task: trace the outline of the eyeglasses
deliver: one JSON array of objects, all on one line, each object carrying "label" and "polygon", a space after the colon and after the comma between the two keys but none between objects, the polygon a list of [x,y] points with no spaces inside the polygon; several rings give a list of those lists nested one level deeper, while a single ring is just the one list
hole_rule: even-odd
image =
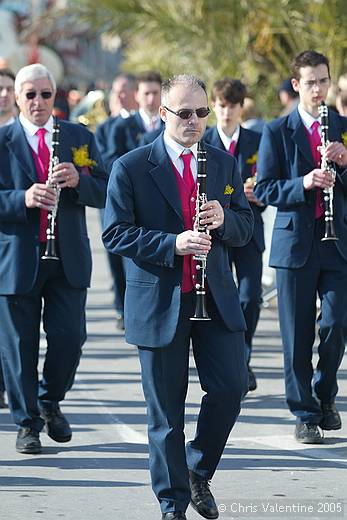
[{"label": "eyeglasses", "polygon": [[184,120],[190,119],[194,113],[196,114],[198,118],[203,118],[207,117],[210,112],[210,108],[208,107],[202,107],[195,110],[191,109],[181,109],[177,111],[173,111],[173,110],[165,106],[164,107],[165,109]]},{"label": "eyeglasses", "polygon": [[330,78],[326,77],[321,79],[304,81],[303,84],[306,88],[310,89],[314,87],[315,86],[327,86],[330,82]]},{"label": "eyeglasses", "polygon": [[30,92],[26,92],[25,95],[28,100],[32,100],[33,99],[39,95],[44,99],[49,99],[52,97],[53,93],[50,91],[43,91],[40,93],[39,93],[35,91],[28,91]]}]

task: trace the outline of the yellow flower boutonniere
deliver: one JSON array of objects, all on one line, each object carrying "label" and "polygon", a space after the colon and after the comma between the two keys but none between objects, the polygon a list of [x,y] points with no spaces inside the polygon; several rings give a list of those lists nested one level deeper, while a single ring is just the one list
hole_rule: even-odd
[{"label": "yellow flower boutonniere", "polygon": [[246,160],[246,163],[252,165],[256,163],[257,161],[258,156],[258,152],[257,152],[251,156],[251,157]]},{"label": "yellow flower boutonniere", "polygon": [[86,144],[84,145],[83,145],[79,148],[72,147],[73,163],[77,166],[82,168],[83,167],[92,167],[97,165],[97,162],[89,158],[88,145]]},{"label": "yellow flower boutonniere", "polygon": [[234,192],[234,188],[228,184],[227,184],[224,189],[224,195],[230,195]]},{"label": "yellow flower boutonniere", "polygon": [[347,131],[345,132],[343,132],[341,136],[342,137],[342,141],[345,147],[347,148]]}]

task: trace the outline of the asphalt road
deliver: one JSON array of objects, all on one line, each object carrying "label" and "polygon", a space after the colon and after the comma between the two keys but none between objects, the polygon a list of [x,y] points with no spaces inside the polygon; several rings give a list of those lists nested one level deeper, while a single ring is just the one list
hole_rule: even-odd
[{"label": "asphalt road", "polygon": [[[161,516],[150,486],[146,429],[146,412],[143,399],[136,348],[127,344],[115,328],[110,279],[104,251],[100,239],[98,212],[90,209],[88,215],[94,262],[93,280],[88,299],[88,338],[75,383],[62,406],[73,427],[73,440],[66,444],[57,444],[42,433],[43,452],[39,455],[19,455],[15,450],[16,429],[7,410],[0,410],[0,520],[159,520]],[[326,432],[326,444],[317,446],[300,445],[293,439],[294,421],[285,404],[281,348],[276,306],[262,310],[255,342],[253,365],[258,381],[258,389],[246,397],[240,417],[231,435],[211,488],[219,505],[221,520],[235,518],[260,519],[343,519],[343,509],[347,507],[346,473],[347,463],[347,401],[346,358],[340,370],[338,406],[344,422],[343,429],[337,432]],[[202,394],[192,358],[186,410],[186,438],[192,437]],[[187,512],[188,520],[202,518],[190,507]]]}]

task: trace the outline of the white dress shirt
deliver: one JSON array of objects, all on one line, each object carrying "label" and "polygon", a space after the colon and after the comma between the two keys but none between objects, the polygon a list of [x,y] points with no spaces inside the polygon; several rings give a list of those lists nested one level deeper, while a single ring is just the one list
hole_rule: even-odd
[{"label": "white dress shirt", "polygon": [[183,170],[184,164],[182,159],[180,156],[184,153],[192,152],[193,156],[190,164],[193,177],[195,182],[197,177],[197,142],[189,148],[184,147],[171,138],[165,129],[164,136],[164,141],[165,147],[172,162],[180,174],[183,179]]}]

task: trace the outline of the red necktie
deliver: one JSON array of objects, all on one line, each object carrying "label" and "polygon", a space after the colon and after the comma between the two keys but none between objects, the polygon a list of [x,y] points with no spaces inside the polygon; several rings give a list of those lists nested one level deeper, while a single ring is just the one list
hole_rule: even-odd
[{"label": "red necktie", "polygon": [[47,131],[45,128],[41,128],[35,133],[38,137],[38,158],[40,163],[42,176],[44,176],[39,180],[43,181],[47,180],[49,164],[50,160],[50,153],[45,141],[45,135]]},{"label": "red necktie", "polygon": [[233,141],[231,141],[229,148],[229,150],[228,150],[230,154],[234,156],[235,155],[235,151],[236,143],[233,139]]},{"label": "red necktie", "polygon": [[[315,121],[311,126],[312,131],[311,134],[311,149],[316,167],[320,168],[321,158],[320,152],[318,148],[321,144],[321,138],[318,129],[320,125],[319,121]],[[322,191],[320,188],[316,188],[315,214],[316,219],[320,218],[324,212],[322,196]]]},{"label": "red necktie", "polygon": [[181,158],[182,158],[184,164],[183,171],[183,179],[185,183],[188,190],[190,196],[193,192],[195,187],[195,183],[191,169],[191,159],[193,155],[192,152],[190,152],[185,154],[181,154]]}]

